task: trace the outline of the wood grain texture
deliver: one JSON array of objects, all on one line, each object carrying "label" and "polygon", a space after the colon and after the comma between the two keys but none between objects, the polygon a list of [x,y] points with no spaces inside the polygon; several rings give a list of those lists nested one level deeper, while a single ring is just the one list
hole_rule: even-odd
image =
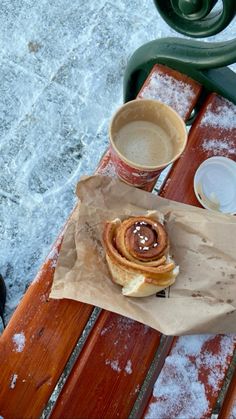
[{"label": "wood grain texture", "polygon": [[0,339],[0,363],[1,367],[0,382],[0,413],[5,419],[32,418],[39,417],[55,386],[93,310],[92,306],[69,300],[47,300],[51,287],[55,266],[62,237],[59,237],[51,252],[34,281],[30,286]]},{"label": "wood grain texture", "polygon": [[235,371],[230,384],[223,403],[222,408],[218,417],[218,419],[234,419],[236,416],[236,369]]},{"label": "wood grain texture", "polygon": [[70,417],[87,418],[93,419],[98,418],[109,418],[118,417],[125,418],[132,408],[156,351],[160,341],[160,334],[137,322],[113,313],[102,312],[99,319],[71,373],[65,385],[52,414],[50,418],[67,418],[70,411]]}]

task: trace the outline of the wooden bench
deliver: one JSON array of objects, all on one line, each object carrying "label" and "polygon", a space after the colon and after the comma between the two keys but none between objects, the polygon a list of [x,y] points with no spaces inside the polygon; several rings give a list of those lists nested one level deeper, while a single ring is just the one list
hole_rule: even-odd
[{"label": "wooden bench", "polygon": [[[124,418],[128,417],[169,418],[207,418],[211,416],[228,373],[228,368],[232,361],[236,344],[236,336],[210,335],[175,337],[167,337],[144,325],[119,315],[71,300],[52,300],[48,298],[58,254],[63,236],[63,229],[48,257],[20,303],[1,337],[0,354],[1,373],[0,378],[0,414],[4,419],[39,418],[51,397],[45,417],[56,418]],[[212,155],[223,155],[236,160],[236,127],[232,129],[231,118],[236,116],[236,106],[213,93],[206,98],[190,131],[187,148],[183,155],[172,167],[160,191],[161,196],[198,206],[193,190],[193,176],[200,163]],[[138,96],[140,99],[148,97],[160,99],[172,105],[187,121],[198,100],[202,89],[198,83],[179,73],[161,65],[155,65]],[[225,396],[220,418],[236,418],[236,372]],[[116,176],[108,150],[100,162],[97,173]],[[57,397],[53,392],[58,382],[60,393],[52,409],[53,400]],[[69,371],[68,377],[62,374],[65,368]]]}]

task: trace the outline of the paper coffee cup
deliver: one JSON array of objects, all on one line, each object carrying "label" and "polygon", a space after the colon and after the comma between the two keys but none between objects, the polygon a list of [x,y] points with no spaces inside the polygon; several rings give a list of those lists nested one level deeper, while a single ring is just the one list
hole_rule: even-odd
[{"label": "paper coffee cup", "polygon": [[162,170],[177,159],[181,155],[185,148],[187,140],[187,133],[185,123],[175,110],[160,101],[147,99],[136,99],[125,104],[118,109],[111,121],[109,130],[109,134],[111,149],[111,157],[114,164],[117,175],[125,182],[134,186],[143,187],[154,181],[160,174]]}]

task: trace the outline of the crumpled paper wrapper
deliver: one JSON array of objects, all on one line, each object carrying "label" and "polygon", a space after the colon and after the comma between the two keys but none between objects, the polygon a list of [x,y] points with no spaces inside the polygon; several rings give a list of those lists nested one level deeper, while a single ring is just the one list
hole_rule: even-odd
[{"label": "crumpled paper wrapper", "polygon": [[[162,198],[150,193],[129,186],[116,179],[100,176],[90,176],[82,179],[77,186],[79,204],[68,222],[55,272],[50,298],[69,298],[100,307],[128,317],[150,326],[167,335],[179,335],[201,333],[236,333],[236,217],[208,211]],[[133,215],[144,215],[151,210],[159,210],[164,215],[170,242],[170,252],[181,269],[175,283],[165,291],[164,296],[153,296],[142,298],[123,297],[119,286],[111,281],[102,244],[102,234],[105,221],[118,217],[123,218]]]}]

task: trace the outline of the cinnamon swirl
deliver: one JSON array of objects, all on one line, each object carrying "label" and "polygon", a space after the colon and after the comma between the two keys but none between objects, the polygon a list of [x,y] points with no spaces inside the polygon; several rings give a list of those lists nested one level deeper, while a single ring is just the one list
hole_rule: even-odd
[{"label": "cinnamon swirl", "polygon": [[178,273],[179,269],[169,255],[169,243],[167,233],[161,222],[153,217],[142,216],[131,217],[123,221],[116,219],[106,223],[103,235],[103,241],[106,254],[106,258],[111,275],[114,282],[122,286],[122,293],[127,296],[140,297],[149,296],[173,284]]}]

